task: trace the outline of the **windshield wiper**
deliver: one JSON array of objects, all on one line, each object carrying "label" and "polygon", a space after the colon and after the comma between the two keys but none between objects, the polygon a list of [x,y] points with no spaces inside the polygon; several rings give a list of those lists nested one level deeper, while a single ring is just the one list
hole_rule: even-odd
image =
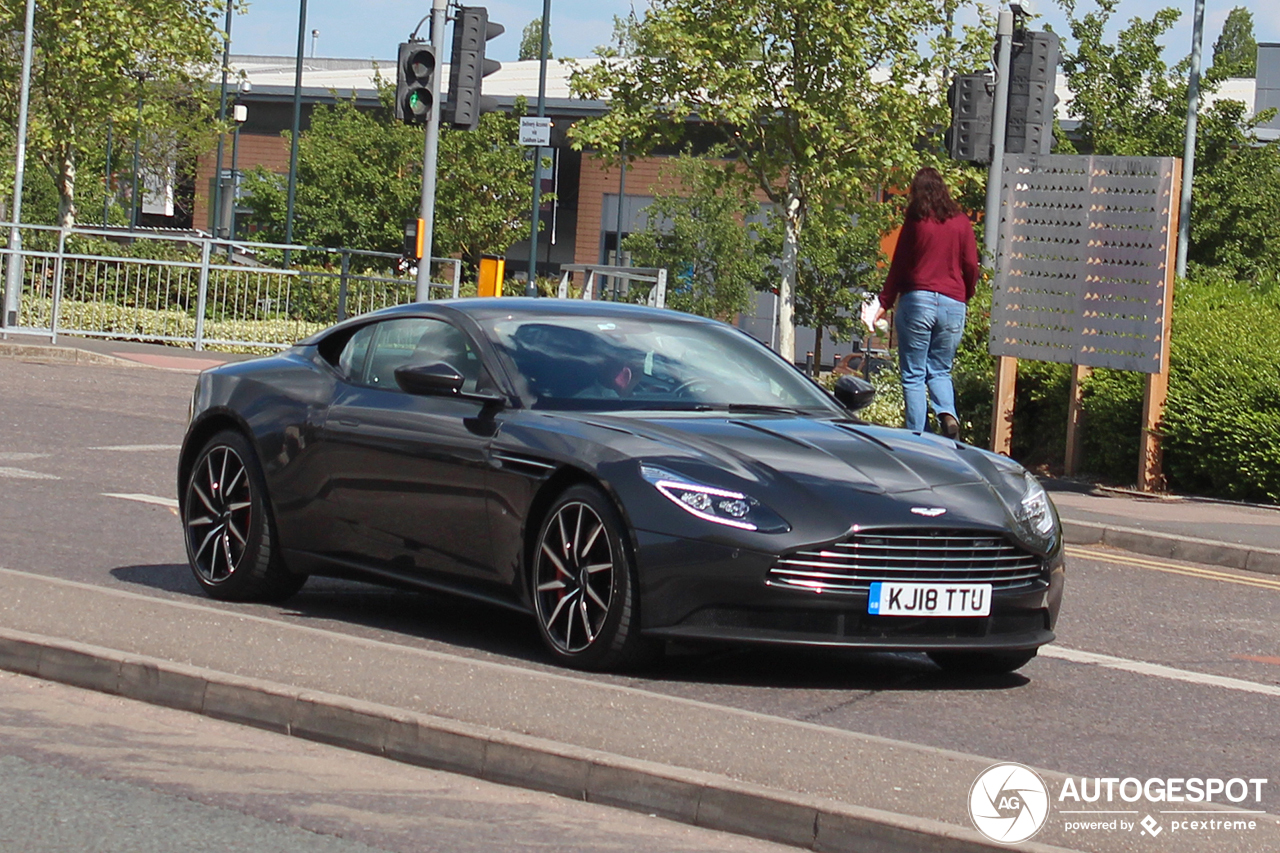
[{"label": "windshield wiper", "polygon": [[793,407],[767,404],[749,403],[728,403],[727,410],[731,413],[770,413],[801,414],[803,410]]}]

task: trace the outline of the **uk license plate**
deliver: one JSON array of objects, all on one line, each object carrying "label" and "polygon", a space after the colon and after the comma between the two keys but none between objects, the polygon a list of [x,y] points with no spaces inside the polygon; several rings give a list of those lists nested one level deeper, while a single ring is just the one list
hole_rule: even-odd
[{"label": "uk license plate", "polygon": [[990,614],[992,584],[948,584],[875,582],[870,585],[868,608],[869,614],[887,616],[963,616],[982,617]]}]

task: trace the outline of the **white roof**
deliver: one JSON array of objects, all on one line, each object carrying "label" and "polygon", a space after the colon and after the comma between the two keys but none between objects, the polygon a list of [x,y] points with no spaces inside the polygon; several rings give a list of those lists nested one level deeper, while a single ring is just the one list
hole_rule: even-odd
[{"label": "white roof", "polygon": [[[396,60],[303,58],[303,87],[308,89],[333,90],[343,94],[354,91],[370,95],[375,87],[375,76],[380,72],[383,79],[394,82]],[[294,57],[231,55],[232,80],[237,79],[243,74],[255,90],[294,87],[296,61]],[[540,62],[536,60],[504,62],[498,71],[485,78],[484,89],[487,94],[512,97],[523,96],[533,102],[538,96]],[[569,79],[573,69],[599,63],[599,58],[589,58],[548,60],[545,96],[550,99],[570,99]],[[1253,113],[1255,97],[1255,80],[1251,78],[1230,78],[1223,83],[1217,92],[1205,96],[1203,105],[1207,107],[1220,100],[1229,99],[1243,101],[1249,114]],[[1055,110],[1059,121],[1071,121],[1069,111],[1072,98],[1065,74],[1059,72],[1056,81],[1058,100]],[[443,69],[442,88],[448,88],[448,64]]]},{"label": "white roof", "polygon": [[[304,58],[302,86],[309,89],[334,90],[340,93],[352,92],[371,93],[375,87],[375,78],[379,73],[383,79],[395,83],[396,60]],[[245,78],[255,90],[279,87],[292,89],[295,81],[296,61],[294,57],[231,55],[231,80]],[[540,61],[502,62],[501,68],[484,79],[485,92],[493,95],[524,96],[532,101],[538,97]],[[548,60],[545,97],[559,99],[572,98],[568,81],[574,65],[585,66],[599,62],[596,58],[573,60]],[[442,88],[447,88],[449,72],[447,63],[443,68]]]}]

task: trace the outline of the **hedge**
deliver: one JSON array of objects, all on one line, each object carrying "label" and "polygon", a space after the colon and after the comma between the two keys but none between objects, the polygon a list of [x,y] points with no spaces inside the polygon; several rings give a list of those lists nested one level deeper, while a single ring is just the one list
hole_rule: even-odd
[{"label": "hedge", "polygon": [[[1212,270],[1199,269],[1176,289],[1171,345],[1169,396],[1163,423],[1164,468],[1169,488],[1185,493],[1242,500],[1280,503],[1280,289],[1235,282]],[[1129,485],[1136,480],[1144,375],[1132,372],[1098,369],[1084,383],[1083,468],[1096,478]],[[1069,365],[1021,361],[1016,392],[1012,455],[1024,464],[1045,471],[1060,470],[1065,451],[1065,432],[1070,370]],[[994,379],[994,359],[987,354],[989,289],[972,300],[968,325],[955,368],[958,407],[965,439],[982,446],[988,441]]]}]

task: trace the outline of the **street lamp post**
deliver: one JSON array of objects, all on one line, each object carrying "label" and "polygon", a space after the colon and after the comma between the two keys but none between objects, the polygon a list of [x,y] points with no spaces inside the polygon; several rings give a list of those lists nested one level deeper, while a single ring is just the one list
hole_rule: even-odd
[{"label": "street lamp post", "polygon": [[[303,71],[303,53],[305,45],[306,29],[307,0],[300,0],[298,34],[296,57],[292,124],[286,212],[286,226],[285,243],[291,245],[293,241],[293,224],[296,195],[297,170],[301,109],[301,91]],[[286,248],[284,254],[284,267],[288,267],[290,263],[291,249]]]},{"label": "street lamp post", "polygon": [[228,219],[229,223],[227,238],[228,242],[228,258],[232,253],[231,241],[236,240],[236,201],[238,197],[239,174],[238,167],[238,145],[241,127],[247,119],[247,106],[240,102],[242,97],[251,90],[251,85],[248,80],[241,80],[236,103],[233,109],[234,127],[231,160],[231,181]]},{"label": "street lamp post", "polygon": [[137,71],[134,75],[138,82],[136,127],[135,131],[133,153],[129,227],[130,231],[136,230],[141,211],[140,186],[140,140],[142,129],[143,91],[143,83],[149,76],[145,71]]},{"label": "street lamp post", "polygon": [[213,233],[216,238],[222,222],[222,171],[224,148],[224,133],[222,129],[226,119],[227,94],[232,17],[235,3],[229,0],[226,12],[224,45],[220,91],[220,102],[218,119],[219,131],[215,162],[215,177],[212,198],[212,213]]}]

